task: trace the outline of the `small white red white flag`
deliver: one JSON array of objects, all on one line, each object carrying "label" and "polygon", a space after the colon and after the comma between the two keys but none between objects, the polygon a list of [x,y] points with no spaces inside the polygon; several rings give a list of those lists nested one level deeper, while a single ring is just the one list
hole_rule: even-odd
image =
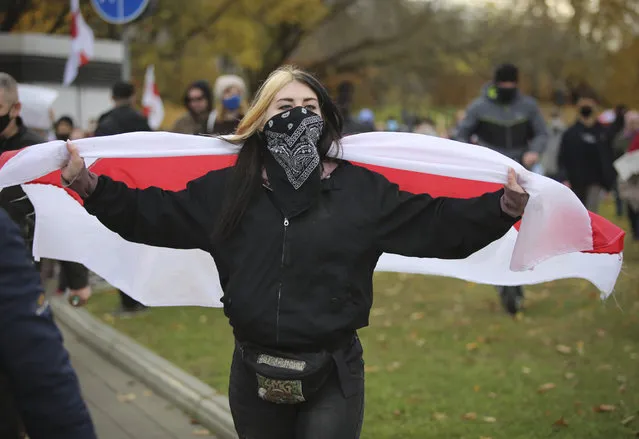
[{"label": "small white red white flag", "polygon": [[148,120],[149,125],[153,130],[157,130],[160,126],[164,118],[164,106],[155,80],[154,65],[149,65],[146,70],[144,84],[144,90],[142,100],[143,111]]},{"label": "small white red white flag", "polygon": [[91,28],[87,25],[82,16],[79,4],[79,0],[71,0],[71,50],[65,68],[63,81],[63,85],[67,86],[71,84],[77,76],[80,67],[88,63],[94,54],[94,34]]},{"label": "small white red white flag", "polygon": [[[378,132],[349,136],[343,140],[341,158],[381,173],[408,192],[462,198],[466,198],[497,190],[506,182],[508,167],[514,168],[530,198],[523,219],[501,238],[465,259],[455,260],[417,258],[383,254],[375,270],[444,276],[493,285],[527,285],[565,278],[582,278],[590,281],[606,296],[612,292],[622,265],[624,231],[604,218],[588,212],[571,190],[559,183],[526,170],[521,165],[498,153],[485,148],[419,134]],[[77,195],[61,188],[59,170],[69,158],[64,142],[55,141],[0,155],[0,188],[21,184],[36,209],[34,256],[82,263],[110,283],[145,304],[159,306],[193,305],[219,307],[222,293],[215,261],[205,251],[166,249],[128,242],[108,229],[86,211]],[[146,132],[82,139],[75,142],[92,171],[125,182],[129,187],[140,188],[155,186],[168,190],[183,190],[187,182],[212,170],[224,168],[234,163],[238,148],[218,138],[159,132]]]}]

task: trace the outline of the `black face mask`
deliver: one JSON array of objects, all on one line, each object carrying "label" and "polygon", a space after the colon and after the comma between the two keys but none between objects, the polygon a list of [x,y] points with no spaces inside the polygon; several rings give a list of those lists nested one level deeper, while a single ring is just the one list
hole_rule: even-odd
[{"label": "black face mask", "polygon": [[517,88],[516,88],[497,87],[497,100],[502,103],[508,103],[512,102],[515,98],[517,93]]},{"label": "black face mask", "polygon": [[594,110],[593,107],[585,105],[587,106],[584,106],[580,107],[579,112],[584,118],[588,118],[592,115]]},{"label": "black face mask", "polygon": [[5,130],[11,121],[12,119],[10,116],[9,112],[8,111],[5,115],[1,115],[0,118],[0,133]]}]

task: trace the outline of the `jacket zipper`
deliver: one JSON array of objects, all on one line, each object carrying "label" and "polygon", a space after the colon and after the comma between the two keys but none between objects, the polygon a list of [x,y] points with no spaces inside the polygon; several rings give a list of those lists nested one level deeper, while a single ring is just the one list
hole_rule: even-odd
[{"label": "jacket zipper", "polygon": [[283,223],[284,227],[283,240],[281,260],[281,265],[280,280],[278,288],[277,301],[276,326],[276,344],[279,344],[279,324],[280,310],[280,306],[282,287],[282,276],[281,272],[283,271],[284,267],[285,260],[286,242],[287,231],[289,224],[288,218],[284,218],[284,222]]}]

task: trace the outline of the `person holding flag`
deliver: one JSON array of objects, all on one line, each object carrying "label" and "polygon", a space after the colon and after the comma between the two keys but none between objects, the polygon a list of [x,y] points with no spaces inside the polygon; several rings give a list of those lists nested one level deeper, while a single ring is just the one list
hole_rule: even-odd
[{"label": "person holding flag", "polygon": [[323,85],[306,72],[286,67],[274,71],[262,86],[230,142],[242,145],[235,164],[192,180],[183,191],[169,191],[154,187],[134,189],[115,179],[89,171],[73,143],[68,143],[70,158],[62,170],[62,183],[83,198],[85,208],[107,227],[128,241],[159,247],[205,250],[215,257],[224,294],[222,301],[236,338],[229,393],[231,411],[240,438],[320,438],[351,439],[360,437],[364,399],[364,371],[357,329],[367,326],[372,299],[372,274],[382,252],[424,258],[463,259],[504,236],[522,216],[529,198],[511,168],[504,188],[468,199],[439,197],[405,192],[379,173],[345,161],[328,157],[332,144],[341,140],[342,118]]}]

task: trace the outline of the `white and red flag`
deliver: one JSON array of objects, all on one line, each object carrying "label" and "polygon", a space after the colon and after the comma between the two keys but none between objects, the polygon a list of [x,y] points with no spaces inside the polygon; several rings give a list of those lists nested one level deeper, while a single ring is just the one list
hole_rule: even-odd
[{"label": "white and red flag", "polygon": [[146,70],[144,84],[144,90],[142,98],[142,104],[144,113],[148,120],[149,125],[153,130],[157,130],[160,126],[164,118],[164,106],[155,80],[154,67],[153,65],[149,65]]},{"label": "white and red flag", "polygon": [[80,67],[88,63],[94,54],[94,34],[91,28],[87,25],[82,16],[79,4],[79,0],[71,0],[71,50],[65,68],[63,81],[63,85],[67,86],[71,84],[77,76]]},{"label": "white and red flag", "polygon": [[[523,220],[498,240],[463,260],[446,260],[408,257],[386,254],[379,260],[377,270],[444,276],[492,285],[526,285],[566,278],[582,278],[590,281],[607,297],[613,290],[622,265],[624,231],[602,217],[588,212],[571,190],[559,183],[528,171],[507,157],[485,148],[419,134],[378,132],[349,136],[343,140],[341,158],[380,172],[403,189],[415,193],[464,198],[499,189],[506,181],[508,167],[514,168],[530,198]],[[222,293],[214,258],[200,250],[178,250],[154,247],[128,242],[109,230],[85,211],[79,198],[61,187],[59,170],[66,162],[68,155],[64,142],[55,141],[0,155],[0,188],[21,183],[36,209],[34,257],[79,262],[144,304],[158,306],[196,305],[218,307]],[[169,190],[184,189],[187,182],[212,170],[229,166],[234,162],[238,148],[218,138],[159,132],[145,132],[77,140],[76,145],[93,172],[110,176],[136,188],[156,186]]]}]

